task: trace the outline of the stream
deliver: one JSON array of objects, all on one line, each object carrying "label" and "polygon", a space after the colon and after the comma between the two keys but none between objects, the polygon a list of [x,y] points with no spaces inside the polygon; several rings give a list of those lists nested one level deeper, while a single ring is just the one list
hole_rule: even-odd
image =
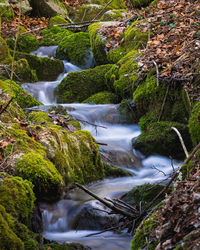
[{"label": "stream", "polygon": [[[133,174],[133,176],[116,178],[111,178],[89,184],[87,188],[101,197],[113,198],[118,197],[130,190],[135,186],[147,183],[155,183],[163,180],[167,177],[163,173],[156,170],[155,167],[162,170],[166,175],[172,173],[171,159],[164,157],[155,155],[145,158],[139,153],[132,148],[132,141],[141,133],[138,124],[129,124],[125,116],[121,115],[118,110],[118,105],[111,104],[99,105],[73,103],[75,104],[63,104],[67,111],[69,113],[76,118],[81,119],[107,128],[97,127],[87,124],[82,124],[82,129],[90,131],[94,138],[99,142],[108,145],[99,147],[101,154],[113,164],[127,170]],[[116,215],[109,215],[105,212],[92,209],[95,208],[106,210],[104,206],[83,191],[77,188],[71,191],[65,199],[61,200],[54,204],[39,204],[42,214],[44,229],[43,235],[50,240],[54,240],[60,243],[65,242],[78,242],[88,246],[93,249],[116,250],[122,250],[130,249],[130,242],[132,237],[126,232],[117,233],[110,231],[90,237],[86,237],[88,234],[98,232],[104,228],[104,224],[111,226],[112,221],[117,221]],[[35,108],[46,111],[50,108],[52,104],[56,104],[56,98],[54,94],[55,88],[69,72],[82,70],[83,69],[63,60],[65,72],[59,76],[56,81],[48,82],[26,83],[21,86],[37,99],[44,104]],[[56,46],[42,47],[33,53],[39,56],[48,56],[54,58],[56,49]],[[87,68],[91,67],[93,63],[92,57],[88,59]],[[174,163],[175,167],[179,164]]]}]

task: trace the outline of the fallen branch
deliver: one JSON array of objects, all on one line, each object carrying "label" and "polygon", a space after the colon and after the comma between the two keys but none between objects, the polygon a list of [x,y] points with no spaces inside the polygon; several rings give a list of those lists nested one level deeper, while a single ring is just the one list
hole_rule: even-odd
[{"label": "fallen branch", "polygon": [[113,205],[109,202],[104,199],[99,197],[95,194],[86,188],[84,186],[77,183],[76,182],[76,186],[80,188],[93,197],[98,200],[103,204],[112,210],[119,214],[123,214],[122,215],[130,218],[135,219],[135,214],[130,213],[119,208]]},{"label": "fallen branch", "polygon": [[93,21],[97,19],[97,17],[99,17],[102,13],[108,6],[113,0],[110,0],[102,10],[91,20]]},{"label": "fallen branch", "polygon": [[104,128],[107,129],[107,127],[100,125],[99,125],[89,122],[88,121],[76,118],[73,118],[76,120],[83,123],[86,123],[93,126],[98,127]]},{"label": "fallen branch", "polygon": [[170,128],[175,131],[178,136],[180,141],[185,154],[188,159],[189,154],[186,147],[182,137],[180,133],[177,128],[173,127]]}]

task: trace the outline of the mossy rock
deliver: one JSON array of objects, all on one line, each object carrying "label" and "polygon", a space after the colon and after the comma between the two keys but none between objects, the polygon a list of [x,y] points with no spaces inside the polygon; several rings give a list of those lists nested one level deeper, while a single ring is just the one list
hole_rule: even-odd
[{"label": "mossy rock", "polygon": [[51,28],[55,25],[65,24],[69,24],[69,21],[68,21],[62,17],[60,16],[53,16],[55,17],[51,17],[48,24],[49,28]]},{"label": "mossy rock", "polygon": [[191,135],[192,143],[193,141],[193,146],[196,146],[200,141],[200,100],[194,107],[192,111],[191,118],[190,116],[189,123],[189,130]]},{"label": "mossy rock", "polygon": [[98,66],[92,69],[89,69],[78,72],[70,72],[62,81],[58,86],[56,90],[57,98],[58,103],[63,103],[82,102],[88,98],[92,95],[99,92],[108,90],[107,89],[107,87],[105,83],[105,75],[109,70],[112,66],[113,65],[101,65],[103,66]]},{"label": "mossy rock", "polygon": [[149,5],[153,0],[132,0],[130,1],[133,7],[138,8],[145,7]]},{"label": "mossy rock", "polygon": [[105,50],[106,38],[101,35],[98,34],[98,28],[104,24],[102,21],[101,23],[97,23],[91,24],[88,28],[90,39],[91,49],[93,53],[94,58],[96,65],[100,65],[108,63],[106,52]]},{"label": "mossy rock", "polygon": [[14,18],[14,12],[8,0],[1,0],[0,3],[0,15],[2,19],[3,22],[7,22],[10,21]]},{"label": "mossy rock", "polygon": [[87,103],[102,104],[114,104],[118,103],[118,98],[116,94],[106,91],[102,92],[100,92],[95,94],[91,96],[87,99],[83,101],[83,103]]},{"label": "mossy rock", "polygon": [[19,158],[19,159],[16,166],[17,174],[23,178],[28,180],[33,183],[34,187],[34,192],[39,200],[54,200],[58,199],[61,195],[63,190],[63,182],[62,177],[57,170],[53,164],[53,163],[48,160],[44,159],[44,157],[39,154],[35,153],[28,153]]},{"label": "mossy rock", "polygon": [[48,113],[40,111],[34,111],[30,113],[28,117],[28,120],[34,123],[51,122],[54,120],[48,116]]},{"label": "mossy rock", "polygon": [[118,47],[118,48],[110,50],[109,51],[107,55],[107,60],[108,58],[109,63],[113,63],[111,64],[115,63],[117,64],[119,60],[123,58],[127,53],[126,49],[121,46]]},{"label": "mossy rock", "polygon": [[121,177],[132,176],[132,175],[129,171],[125,170],[122,168],[114,166],[115,165],[104,164],[105,176],[108,177],[114,178]]},{"label": "mossy rock", "polygon": [[[129,204],[133,206],[139,207],[141,202],[143,210],[147,207],[156,195],[162,190],[164,186],[163,185],[147,184],[143,184],[145,185],[136,186],[123,197],[123,200]],[[160,196],[158,200],[156,200],[154,204],[151,206],[154,206],[158,204],[165,198],[164,194]]]},{"label": "mossy rock", "polygon": [[116,20],[124,18],[126,15],[126,10],[124,9],[111,9],[113,10],[109,10],[104,13],[102,17],[102,21],[116,21]]},{"label": "mossy rock", "polygon": [[[185,93],[185,92],[182,86],[178,85],[169,86],[168,82],[160,82],[159,87],[156,86],[156,76],[150,73],[149,73],[146,78],[136,89],[133,93],[133,100],[136,106],[136,110],[138,118],[143,118],[140,122],[141,127],[144,131],[149,122],[154,122],[160,120],[166,121],[169,120],[182,123],[186,123],[189,117],[190,111]],[[166,100],[163,107],[163,102],[164,98]],[[153,114],[152,110],[154,112],[154,116]]]},{"label": "mossy rock", "polygon": [[40,42],[40,46],[49,46],[58,45],[62,40],[68,36],[73,34],[73,32],[69,30],[65,29],[61,29],[60,27],[53,27],[49,29],[45,29],[41,31],[41,36],[43,37],[41,41]]},{"label": "mossy rock", "polygon": [[[114,0],[109,4],[108,9],[114,10],[112,9],[126,9],[126,6],[123,0]],[[99,4],[105,7],[106,5],[109,1],[110,0],[92,0],[92,4],[93,3]]]},{"label": "mossy rock", "polygon": [[30,216],[32,212],[34,206],[35,196],[33,192],[33,187],[32,183],[19,177],[13,177],[1,172],[0,175],[0,204],[5,207],[6,212],[9,213],[20,221],[24,223],[29,223],[30,221]]},{"label": "mossy rock", "polygon": [[10,84],[10,80],[5,80],[7,81],[0,81],[0,88],[4,89],[5,92],[9,94],[14,96],[15,98],[15,100],[21,108],[26,108],[40,105],[41,103],[38,101],[24,90],[22,87],[13,81],[12,80],[12,84]]},{"label": "mossy rock", "polygon": [[56,56],[57,58],[69,61],[74,64],[78,66],[85,66],[87,63],[86,58],[90,56],[90,42],[88,33],[83,32],[79,32],[72,35],[70,35],[65,38],[60,42],[58,47],[56,51]]},{"label": "mossy rock", "polygon": [[117,64],[113,65],[113,66],[108,72],[105,77],[106,77],[106,79],[107,85],[110,90],[114,90],[115,93],[121,98],[129,98],[132,94],[134,90],[136,87],[134,83],[138,78],[137,70],[138,72],[137,58],[139,54],[136,50],[132,50],[119,60]]},{"label": "mossy rock", "polygon": [[64,69],[64,65],[62,61],[57,59],[55,60],[52,59],[47,57],[39,57],[35,55],[32,55],[27,53],[17,52],[15,58],[18,60],[23,58],[27,60],[32,70],[35,70],[37,77],[39,81],[52,81],[56,80],[59,75],[59,74],[63,73]]},{"label": "mossy rock", "polygon": [[141,151],[144,155],[148,156],[154,153],[157,154],[164,155],[169,157],[170,156],[176,159],[183,159],[185,155],[184,154],[183,150],[178,137],[176,133],[170,128],[172,127],[176,127],[181,134],[188,149],[189,150],[191,150],[191,141],[188,128],[186,125],[174,122],[171,122],[164,121],[160,122],[156,122],[151,124],[147,127],[146,131],[141,134],[133,143],[133,147],[137,150]]},{"label": "mossy rock", "polygon": [[14,76],[14,80],[17,80],[21,82],[37,82],[38,80],[36,73],[36,71],[31,69],[27,60],[25,59],[21,59],[17,61],[16,61],[14,65],[14,70],[15,74]]},{"label": "mossy rock", "polygon": [[[17,47],[15,48],[19,51],[28,53],[33,51],[39,48],[39,42],[37,38],[35,36],[31,35],[19,35],[17,42]],[[15,39],[13,38],[8,38],[6,41],[10,49],[14,50],[15,43]]]},{"label": "mossy rock", "polygon": [[157,241],[155,237],[152,237],[150,241],[145,240],[148,238],[149,239],[151,231],[155,230],[158,224],[158,219],[156,213],[154,213],[143,222],[142,228],[141,228],[138,230],[136,232],[131,242],[131,250],[141,250],[147,247],[149,248],[147,249],[153,250],[155,249],[159,242]]},{"label": "mossy rock", "polygon": [[4,39],[0,36],[0,63],[3,64],[10,64],[12,60],[12,58],[10,54],[9,49]]},{"label": "mossy rock", "polygon": [[143,21],[136,21],[133,23],[131,25],[124,33],[124,46],[129,50],[133,49],[136,50],[145,48],[148,41],[148,31],[146,31],[147,24],[146,21],[142,20]]},{"label": "mossy rock", "polygon": [[54,164],[61,175],[62,175],[67,186],[75,182],[78,182],[84,184],[96,180],[102,179],[104,176],[104,167],[100,157],[99,148],[94,139],[89,132],[85,131],[77,131],[73,133],[69,134],[65,129],[60,126],[52,125],[53,126],[43,127],[38,128],[35,126],[29,126],[28,130],[30,135],[37,135],[36,139],[45,149],[48,157]]}]

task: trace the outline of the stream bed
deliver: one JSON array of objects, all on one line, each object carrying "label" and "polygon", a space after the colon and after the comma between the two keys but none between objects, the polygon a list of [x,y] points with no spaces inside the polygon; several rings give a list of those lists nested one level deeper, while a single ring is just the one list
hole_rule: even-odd
[{"label": "stream bed", "polygon": [[[165,179],[167,175],[172,172],[171,159],[160,156],[153,155],[145,159],[140,153],[135,151],[132,147],[132,141],[141,133],[138,125],[129,123],[124,115],[121,115],[118,109],[118,105],[110,104],[101,105],[87,104],[76,104],[62,104],[66,109],[68,113],[77,118],[103,127],[94,126],[87,123],[82,123],[82,129],[90,131],[91,133],[98,142],[107,146],[100,146],[100,151],[103,157],[113,164],[129,171],[133,175],[128,177],[111,178],[89,184],[86,187],[96,194],[101,197],[116,198],[131,190],[134,186],[149,183],[156,183]],[[117,233],[110,231],[92,236],[87,237],[88,234],[100,232],[104,228],[104,224],[112,226],[113,221],[117,221],[116,215],[109,215],[101,210],[107,210],[104,206],[83,191],[77,188],[73,190],[63,199],[54,204],[40,204],[40,208],[42,212],[44,230],[43,234],[47,239],[59,242],[78,242],[88,246],[94,249],[114,250],[130,249],[130,242],[132,237],[126,232]],[[78,71],[82,69],[64,60],[65,72],[59,76],[56,81],[49,82],[27,83],[22,85],[26,91],[27,91],[45,105],[34,108],[46,111],[54,104],[56,104],[56,98],[54,94],[55,88],[68,73],[72,71]],[[34,53],[40,56],[46,56],[53,57],[55,54],[56,46],[46,48],[42,47]],[[88,63],[88,69],[92,63],[91,57]],[[161,172],[155,169],[162,169],[165,175]]]}]

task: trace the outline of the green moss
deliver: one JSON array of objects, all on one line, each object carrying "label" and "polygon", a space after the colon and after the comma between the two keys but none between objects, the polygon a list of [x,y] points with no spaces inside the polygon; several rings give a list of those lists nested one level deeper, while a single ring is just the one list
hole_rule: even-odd
[{"label": "green moss", "polygon": [[[123,0],[114,0],[109,4],[108,8],[113,9],[125,9],[126,7],[126,6]],[[106,6],[106,4],[110,1],[108,0],[94,0],[93,3],[102,4],[100,5]]]},{"label": "green moss", "polygon": [[47,57],[39,57],[35,55],[32,55],[27,53],[17,52],[15,58],[18,60],[23,58],[27,60],[31,68],[31,69],[35,70],[36,73],[39,81],[52,81],[57,79],[58,75],[62,73],[64,70],[64,65],[62,61],[57,59],[55,60],[52,59]]},{"label": "green moss", "polygon": [[102,19],[104,21],[115,21],[121,19],[126,16],[126,12],[125,9],[114,9],[107,11],[103,14]]},{"label": "green moss", "polygon": [[95,24],[91,24],[88,28],[90,38],[91,50],[92,50],[95,62],[98,65],[100,65],[108,63],[107,56],[105,50],[106,38],[98,34],[98,28],[104,23],[93,23]]},{"label": "green moss", "polygon": [[62,29],[59,27],[55,27],[48,29],[44,29],[41,33],[42,37],[43,37],[40,43],[41,46],[46,46],[57,45],[66,37],[73,34],[72,31],[70,31],[66,29]]},{"label": "green moss", "polygon": [[[33,51],[39,48],[39,42],[37,38],[35,36],[31,35],[19,35],[17,42],[17,50],[19,51],[28,53]],[[14,49],[15,41],[13,38],[9,38],[6,40],[8,45],[12,50]]]},{"label": "green moss", "polygon": [[108,177],[115,178],[119,177],[132,176],[132,174],[126,170],[125,170],[122,168],[114,166],[108,164],[104,164],[105,176]]},{"label": "green moss", "polygon": [[10,64],[12,60],[8,47],[4,39],[0,36],[0,63],[3,64]]},{"label": "green moss", "polygon": [[[90,55],[90,50],[89,52],[90,46],[89,34],[83,32],[79,32],[72,35],[70,35],[65,38],[60,42],[56,52],[56,56],[61,59],[67,60],[78,66],[82,66],[86,65],[87,62],[84,59]],[[81,43],[81,47],[80,45]]]},{"label": "green moss", "polygon": [[164,122],[159,122],[150,124],[144,132],[134,141],[133,146],[135,149],[139,150],[144,154],[148,156],[149,155],[153,153],[155,153],[163,155],[170,156],[176,159],[183,159],[184,157],[185,156],[178,137],[176,133],[170,128],[172,127],[176,127],[179,131],[184,139],[185,144],[189,151],[191,148],[191,142],[189,132],[187,126],[184,125],[179,123],[163,121]]},{"label": "green moss", "polygon": [[70,72],[62,81],[58,86],[56,92],[57,96],[57,100],[60,104],[61,103],[82,102],[88,98],[92,95],[101,91],[103,91],[107,90],[107,87],[105,83],[105,75],[109,70],[111,67],[111,65],[103,65],[90,69],[84,70],[80,72]]},{"label": "green moss", "polygon": [[87,99],[82,102],[84,103],[90,103],[101,104],[118,103],[118,99],[116,94],[110,92],[104,91],[105,92],[100,92],[95,94],[91,96]]},{"label": "green moss", "polygon": [[0,245],[2,250],[12,249],[15,250],[20,250],[24,249],[24,245],[22,241],[17,236],[10,227],[9,223],[10,224],[13,223],[11,217],[8,213],[6,213],[5,209],[1,204],[0,207]]},{"label": "green moss", "polygon": [[53,121],[53,119],[48,116],[48,113],[40,111],[39,112],[35,111],[33,112],[31,112],[28,117],[28,120],[33,122],[34,123],[49,122]]},{"label": "green moss", "polygon": [[9,1],[3,0],[1,0],[0,3],[0,15],[2,19],[3,22],[7,22],[12,20],[14,17],[14,12],[11,6],[8,2]]},{"label": "green moss", "polygon": [[149,5],[152,1],[153,0],[132,0],[130,1],[133,7],[138,8],[144,7]]},{"label": "green moss", "polygon": [[20,221],[24,223],[28,223],[30,219],[30,215],[32,211],[34,205],[35,197],[32,188],[34,187],[33,186],[30,182],[19,177],[12,177],[8,175],[5,178],[5,175],[1,173],[0,178],[1,176],[0,187],[0,204],[4,206],[6,210],[7,213],[9,213]]},{"label": "green moss", "polygon": [[108,62],[111,63],[116,63],[126,55],[126,49],[120,46],[118,48],[110,50],[109,51],[107,55]]},{"label": "green moss", "polygon": [[[163,185],[145,184],[144,185],[136,186],[130,191],[129,191],[123,199],[128,203],[133,206],[140,206],[140,202],[142,202],[142,207],[144,211],[145,209],[156,195],[162,190],[164,186]],[[165,196],[163,194],[159,199],[155,201],[155,203],[151,206],[154,206],[158,204],[163,200]]]},{"label": "green moss", "polygon": [[14,74],[14,80],[19,80],[21,82],[34,82],[38,81],[38,79],[35,70],[31,70],[31,69],[27,60],[25,59],[21,59],[17,61],[16,60],[14,67],[15,76]]},{"label": "green moss", "polygon": [[16,168],[17,170],[18,175],[28,180],[33,183],[36,196],[39,200],[55,200],[59,198],[61,196],[63,188],[63,183],[61,175],[58,172],[53,164],[49,161],[44,159],[40,154],[34,153],[29,153],[25,155],[24,155],[18,160]]},{"label": "green moss", "polygon": [[53,16],[55,17],[51,17],[49,21],[49,28],[51,28],[55,25],[65,24],[69,24],[69,22],[62,17],[60,16]]},{"label": "green moss", "polygon": [[[18,103],[21,108],[26,108],[40,105],[41,103],[38,101],[24,90],[23,88],[13,81],[12,83],[12,87],[13,95],[10,89],[10,80],[6,80],[4,83],[6,84],[4,89],[6,93],[8,93],[15,96],[15,99],[17,103]],[[1,85],[1,80],[0,82],[0,87]]]},{"label": "green moss", "polygon": [[143,21],[135,21],[124,33],[124,39],[125,41],[124,46],[126,46],[126,48],[130,50],[131,49],[138,50],[136,49],[141,49],[145,48],[148,41],[148,31],[143,31],[147,26],[147,25],[146,21],[142,20]]},{"label": "green moss", "polygon": [[[141,250],[145,248],[146,247],[151,250],[154,250],[158,244],[158,243],[155,239],[153,240],[149,240],[149,235],[152,230],[156,227],[158,222],[157,221],[157,216],[154,214],[152,215],[144,221],[142,228],[136,232],[131,243],[131,250]],[[146,240],[147,238],[148,240],[148,241]]]},{"label": "green moss", "polygon": [[192,143],[193,141],[193,146],[196,146],[200,141],[200,102],[197,102],[192,111],[191,118],[190,116],[189,123],[189,130],[191,135]]}]

